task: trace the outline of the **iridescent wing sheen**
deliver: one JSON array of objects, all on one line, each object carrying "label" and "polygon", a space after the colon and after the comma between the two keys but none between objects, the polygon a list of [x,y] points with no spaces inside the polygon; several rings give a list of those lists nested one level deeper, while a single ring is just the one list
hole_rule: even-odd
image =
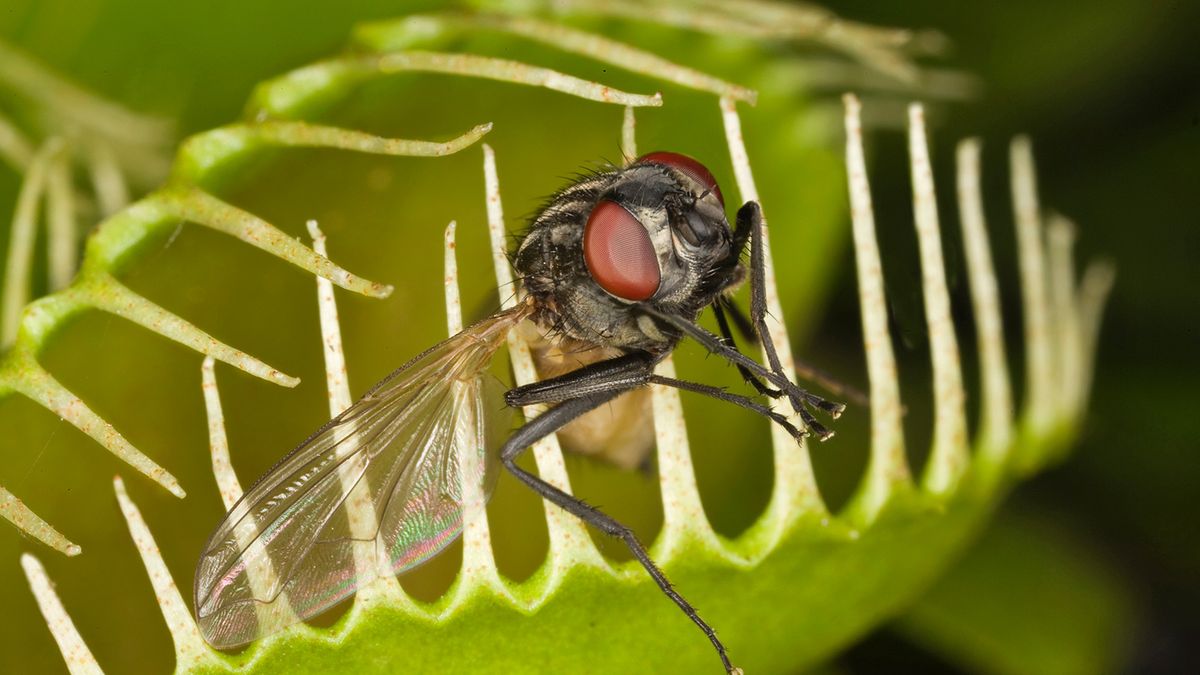
[{"label": "iridescent wing sheen", "polygon": [[494,485],[498,450],[511,424],[499,383],[485,370],[510,329],[527,315],[524,306],[493,316],[440,343],[397,370],[289,454],[243,495],[211,536],[197,566],[194,595],[196,617],[205,640],[219,648],[239,646],[296,621],[318,614],[381,574],[399,574],[428,560],[461,534],[465,484],[478,483],[487,497]]}]

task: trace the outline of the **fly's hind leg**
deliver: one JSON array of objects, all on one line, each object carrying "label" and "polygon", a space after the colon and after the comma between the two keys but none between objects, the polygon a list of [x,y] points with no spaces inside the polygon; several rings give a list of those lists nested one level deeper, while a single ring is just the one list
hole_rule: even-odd
[{"label": "fly's hind leg", "polygon": [[[632,359],[613,365],[611,361],[619,361],[626,357],[618,357],[548,381],[555,396],[561,396],[559,404],[526,423],[507,440],[500,452],[502,465],[519,480],[544,498],[610,536],[621,539],[661,589],[707,636],[717,651],[723,665],[728,673],[740,672],[730,662],[725,649],[712,627],[703,620],[692,606],[676,591],[663,573],[649,556],[645,548],[630,529],[606,514],[578,498],[566,493],[518,466],[516,460],[520,453],[537,441],[582,415],[612,400],[622,393],[639,385],[619,383],[609,380],[610,386],[606,389],[600,384],[605,378],[590,379],[591,392],[574,398],[565,398],[571,383],[562,379],[593,367],[607,364],[615,372],[622,373],[627,368],[633,371]],[[527,387],[513,390],[519,400],[530,400],[529,396],[522,397],[521,390],[530,391]],[[643,370],[649,375],[649,368],[642,366]],[[588,377],[580,377],[587,383]]]}]

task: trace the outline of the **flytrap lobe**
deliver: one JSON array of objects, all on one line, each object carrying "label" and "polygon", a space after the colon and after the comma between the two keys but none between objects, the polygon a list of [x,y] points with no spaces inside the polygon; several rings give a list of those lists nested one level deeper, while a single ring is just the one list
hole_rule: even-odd
[{"label": "flytrap lobe", "polygon": [[[903,453],[899,391],[890,341],[856,99],[846,100],[847,157],[855,249],[870,387],[872,451],[859,493],[846,514],[830,514],[818,491],[806,445],[773,422],[775,485],[766,510],[751,530],[731,541],[716,535],[703,511],[677,390],[651,383],[664,525],[648,554],[719,629],[737,664],[754,670],[783,670],[822,659],[921,589],[984,518],[1014,476],[1047,461],[1059,446],[1057,432],[1073,427],[1083,413],[1098,320],[1112,270],[1094,266],[1076,286],[1064,229],[1055,225],[1047,243],[1039,218],[1032,239],[1044,259],[1041,283],[1022,267],[1025,303],[1052,303],[1057,310],[1026,345],[1066,356],[1068,385],[1039,372],[1054,414],[1024,435],[1016,433],[1013,413],[999,326],[998,300],[982,220],[966,223],[967,263],[984,371],[984,425],[972,444],[965,424],[958,347],[946,315],[930,311],[938,439],[925,475],[914,481]],[[294,621],[305,610],[287,596],[251,617],[256,630],[272,633],[236,656],[208,648],[155,548],[119,486],[118,493],[176,644],[178,671],[280,669],[300,658],[314,668],[366,669],[383,662],[469,671],[474,653],[488,653],[497,669],[520,668],[530,657],[523,635],[538,635],[547,649],[603,624],[613,642],[663,645],[632,665],[619,650],[609,655],[560,649],[535,654],[546,666],[565,671],[586,667],[715,669],[712,654],[677,610],[653,595],[659,590],[641,569],[601,557],[580,521],[554,505],[545,504],[551,547],[543,567],[528,582],[512,583],[496,570],[482,493],[463,480],[459,524],[464,541],[463,568],[452,590],[432,606],[418,603],[402,592],[389,566],[381,570],[375,541],[348,547],[356,577],[374,579],[359,588],[350,611],[334,628],[318,630]],[[423,57],[378,59],[357,54],[316,64],[322,77],[283,77],[260,86],[255,101],[273,117],[297,112],[324,95],[319,83],[355,84],[414,63],[461,75],[514,75],[512,81],[527,84],[568,83],[515,65]],[[274,227],[249,213],[227,210],[214,195],[176,187],[118,215],[89,249],[97,252],[97,271],[135,254],[137,247],[117,236],[123,227],[157,227],[180,214],[238,236],[241,225]],[[176,170],[198,182],[206,172],[275,144],[303,145],[319,138],[355,151],[373,146],[353,131],[279,126],[255,135],[264,118],[186,145]],[[928,243],[939,227],[932,203],[922,117],[915,109],[910,120],[919,239],[927,308],[947,307],[939,251]],[[286,244],[262,227],[249,243],[273,251],[332,283],[362,291],[385,287],[361,280],[331,262],[318,245]],[[785,315],[773,275],[765,218],[773,212],[769,202],[763,209],[764,319],[782,370],[794,380],[791,350],[781,329]],[[758,200],[733,91],[724,89],[716,111],[724,121],[740,202]],[[500,289],[512,289],[504,243],[506,231],[493,152],[485,146],[486,202]],[[558,443],[552,434],[533,444],[539,478],[568,494],[571,487]],[[30,572],[43,611],[70,661],[78,660],[82,639],[68,629]],[[332,284],[319,292],[330,387],[345,388],[345,370],[330,353]],[[79,304],[53,295],[28,332],[41,340]],[[175,326],[194,348],[232,364],[235,357],[159,313],[138,322],[154,329]],[[269,556],[243,570],[251,593],[270,592],[282,573]],[[508,336],[517,385],[535,383],[532,356],[515,330]],[[227,459],[219,461],[215,415],[209,429],[223,500],[240,491]],[[411,46],[412,25],[373,25],[371,38]],[[968,154],[959,171],[960,200],[980,200]],[[624,155],[637,158],[633,108],[625,108]],[[785,397],[766,401],[796,429],[805,426]],[[757,612],[789,597],[789,616],[764,624]],[[466,413],[447,424],[469,437],[481,418]],[[876,568],[886,560],[888,571],[851,581],[836,570]],[[822,628],[805,618],[835,613],[854,619]],[[454,463],[460,476],[476,475],[471,453],[461,453]],[[231,531],[231,542],[255,536],[253,521]],[[659,380],[675,378],[669,358],[653,369]],[[209,364],[205,387],[210,399],[216,397],[216,373]],[[760,17],[734,27],[765,32]],[[379,515],[353,508],[368,525]],[[589,88],[601,100],[618,101],[612,94]],[[348,393],[330,411],[338,414],[349,402]],[[776,648],[786,641],[795,649],[786,655]],[[612,44],[601,43],[596,55],[603,58]],[[145,308],[129,298],[130,313]]]},{"label": "flytrap lobe", "polygon": [[[391,575],[381,573],[358,593],[351,611],[331,635],[295,622],[295,615],[287,600],[257,615],[258,626],[279,631],[236,658],[221,654],[204,645],[190,616],[180,616],[186,609],[143,526],[129,503],[124,509],[143,555],[156,580],[156,591],[175,637],[181,670],[257,666],[267,667],[294,640],[323,650],[353,642],[357,633],[380,621],[381,613],[401,620],[455,622],[456,613],[469,611],[480,599],[531,614],[530,621],[574,586],[581,569],[590,569],[627,585],[635,579],[628,566],[614,566],[601,556],[577,519],[548,504],[545,513],[550,522],[551,548],[535,596],[528,596],[528,582],[517,585],[503,578],[495,567],[482,494],[464,488],[463,507],[464,557],[461,575],[447,597],[431,607],[409,600]],[[850,527],[839,526],[841,519],[821,511],[824,534],[795,525],[815,515],[812,508],[785,513],[791,527],[770,523],[777,516],[776,496],[752,535],[757,551],[741,542],[727,542],[715,535],[705,520],[691,465],[685,426],[675,389],[652,384],[660,477],[664,507],[664,527],[651,552],[669,570],[682,559],[694,558],[699,550],[717,558],[719,568],[750,571],[771,565],[773,558],[794,544],[795,537],[824,539],[840,530],[844,547],[870,549],[874,529],[886,527],[886,523],[875,524],[872,519],[914,491],[934,500],[961,499],[965,491],[995,491],[1017,467],[1009,448],[996,446],[996,432],[985,429],[974,458],[945,453],[928,468],[925,479],[914,486],[904,464],[872,482],[868,474],[860,493],[859,510],[848,513]],[[882,308],[870,309],[866,300],[875,289],[881,290],[880,266],[872,230],[861,227],[872,215],[862,208],[866,174],[855,173],[861,158],[861,136],[857,134],[855,100],[847,99],[849,188],[858,192],[853,217],[861,235],[856,241],[865,328],[875,324]],[[341,410],[348,400],[331,284],[321,279],[319,292],[332,412]],[[986,240],[979,239],[978,221],[964,223],[977,323],[996,326],[999,308],[988,288],[994,287],[994,275],[977,264],[986,258]],[[229,467],[228,450],[219,426],[221,418],[211,360],[206,360],[204,381],[216,473],[228,506],[239,489]],[[453,225],[447,229],[447,312],[450,329],[461,328],[461,302],[457,299]],[[553,476],[557,468],[560,488],[570,490],[560,451],[550,436],[539,442],[539,472]],[[503,234],[502,214],[493,152],[484,148],[492,231]],[[532,360],[518,330],[510,334],[517,380],[533,377]],[[978,199],[977,184],[972,178],[974,154],[966,150],[960,168],[960,196],[967,205]],[[78,660],[80,640],[61,619],[48,620],[69,658]],[[1082,317],[1095,315],[1096,290],[1077,294],[1067,321],[1081,322]],[[871,405],[887,405],[886,390],[876,385],[888,363],[867,349],[868,364],[884,362],[884,370],[872,365]],[[1094,345],[1094,336],[1081,334],[1079,328],[1052,323],[1050,342],[1057,350],[1070,344],[1066,337],[1076,335]],[[1003,362],[996,361],[994,347],[984,348],[984,370],[1008,380]],[[984,391],[985,419],[1003,419],[1002,400]],[[29,572],[46,616],[58,616],[34,572]],[[272,583],[269,564],[246,571],[259,587]],[[885,454],[873,453],[869,474],[897,464]],[[944,397],[936,391],[937,405],[961,410],[961,397]],[[918,201],[927,199],[930,184],[920,178],[913,182]],[[922,140],[920,110],[913,108],[913,139]],[[992,345],[996,331],[980,328],[980,340]],[[1057,284],[1070,277],[1066,269],[1049,276]],[[507,272],[507,259],[497,256],[501,279]],[[935,362],[945,354],[931,337]],[[784,448],[792,459],[797,456],[793,438]],[[1077,417],[1081,409],[1062,403],[1059,407]],[[503,236],[494,238],[494,252],[502,252]],[[773,542],[762,538],[761,533],[783,533]],[[885,442],[896,429],[880,426]],[[924,162],[917,148],[914,163],[919,171]],[[1080,382],[1069,388],[1055,385],[1057,390],[1077,392]],[[324,248],[315,224],[311,227],[320,248]],[[1056,253],[1056,264],[1069,262],[1068,257]],[[923,265],[933,265],[935,256],[927,253]],[[1064,289],[1046,290],[1047,294],[1065,295]],[[469,464],[471,453],[464,453],[458,460]],[[776,460],[796,470],[795,461]],[[367,545],[368,557],[374,554],[374,546]],[[659,375],[669,367],[659,364]],[[886,338],[873,344],[888,345]],[[800,456],[808,459],[803,445]]]}]

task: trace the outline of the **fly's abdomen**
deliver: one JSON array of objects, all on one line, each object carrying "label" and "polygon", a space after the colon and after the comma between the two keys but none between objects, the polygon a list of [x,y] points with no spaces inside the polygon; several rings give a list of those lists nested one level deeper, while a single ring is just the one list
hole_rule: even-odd
[{"label": "fly's abdomen", "polygon": [[[655,444],[650,388],[643,387],[625,393],[608,403],[573,420],[557,432],[563,447],[570,452],[595,457],[628,471],[644,466]],[[530,346],[539,377],[543,379],[559,376],[590,364],[612,358],[621,354],[619,350],[591,345],[568,339],[551,339],[534,325],[527,322],[522,325],[523,334]]]}]

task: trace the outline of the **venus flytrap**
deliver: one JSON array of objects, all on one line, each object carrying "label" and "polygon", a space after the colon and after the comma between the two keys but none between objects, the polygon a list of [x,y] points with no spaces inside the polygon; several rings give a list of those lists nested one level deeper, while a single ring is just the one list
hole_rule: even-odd
[{"label": "venus flytrap", "polygon": [[[856,504],[843,518],[798,510],[773,540],[764,536],[762,523],[737,541],[725,542],[708,529],[691,471],[686,431],[678,404],[656,389],[654,399],[665,524],[652,552],[679,584],[706,606],[719,606],[718,624],[742,662],[773,671],[785,663],[813,663],[912,595],[979,524],[1019,467],[994,447],[998,434],[980,435],[974,458],[954,450],[933,450],[925,480],[915,486],[908,478],[906,460],[894,454],[899,429],[877,426],[871,465]],[[576,521],[566,519],[551,527],[552,549],[538,576],[519,584],[504,579],[494,567],[481,500],[472,501],[466,517],[463,569],[451,592],[432,606],[418,605],[397,589],[378,597],[378,587],[396,584],[386,575],[362,591],[337,627],[321,631],[299,625],[261,641],[245,653],[231,658],[195,643],[195,626],[181,616],[177,593],[134,509],[117,489],[176,642],[179,671],[317,672],[328,667],[366,669],[383,662],[420,668],[436,664],[444,672],[480,669],[477,654],[488,654],[487,667],[502,671],[532,663],[619,670],[635,663],[649,669],[704,666],[711,656],[678,631],[660,603],[642,595],[651,590],[638,568],[604,562]],[[872,367],[872,405],[890,405],[885,394],[897,384],[889,369],[890,341],[880,305],[871,300],[882,279],[867,205],[856,100],[846,97],[850,188],[857,193],[854,215],[867,352]],[[937,237],[921,110],[914,106],[911,116],[914,188],[921,237]],[[633,662],[619,652],[570,649],[557,639],[605,616],[608,638],[674,647],[659,655],[639,650]],[[994,275],[977,264],[990,258],[978,219],[965,229],[976,316],[995,320]],[[1047,328],[1057,345],[1077,350],[1081,364],[1090,362],[1091,323],[1079,319],[1092,310],[1080,299],[1067,306],[1071,319],[1050,321]],[[502,250],[502,212],[493,152],[485,146],[486,197],[500,289],[512,286]],[[958,368],[950,325],[939,323],[937,310],[928,313],[934,368]],[[453,223],[446,232],[446,305],[450,330],[461,328]],[[962,417],[961,389],[953,374],[935,388],[935,405],[953,431]],[[1055,423],[1068,425],[1080,415],[1079,381],[1053,391]],[[931,306],[945,302],[945,285],[932,279],[943,263],[925,240],[922,261]],[[971,143],[960,165],[960,196],[968,205],[978,202]],[[331,294],[320,293],[326,347],[339,344]],[[1004,387],[985,386],[983,405],[993,423],[1004,418]],[[1069,256],[1062,250],[1046,256],[1057,289],[1070,277]],[[627,626],[634,607],[662,628],[663,636]],[[332,395],[344,380],[344,364],[336,357],[325,362]],[[550,474],[562,460],[555,443],[547,443],[539,457]],[[990,346],[984,349],[985,372],[1008,378]],[[1055,450],[1056,438],[1026,436],[1039,454]],[[795,652],[778,656],[768,646],[783,637]],[[513,331],[514,364],[521,368],[523,344]],[[996,334],[981,329],[981,344],[990,344]],[[776,608],[782,592],[797,602]],[[228,470],[228,460],[214,461],[220,475]],[[547,507],[548,522],[565,514]],[[539,640],[516,647],[531,632]],[[210,404],[210,425],[219,420]],[[761,522],[778,517],[768,509]],[[623,137],[631,138],[629,116]]]},{"label": "venus flytrap", "polygon": [[[664,522],[660,535],[653,543],[651,554],[655,559],[679,556],[677,549],[686,545],[699,545],[710,551],[720,551],[726,556],[735,557],[708,523],[697,485],[679,389],[656,384],[651,384],[651,402],[656,444],[656,463],[662,503],[671,505],[663,510]],[[627,107],[623,119],[621,138],[622,155],[628,162],[638,157],[636,134],[636,119],[634,109]],[[673,356],[669,355],[655,369],[655,375],[673,379],[677,376]]]},{"label": "venus flytrap", "polygon": [[40,561],[31,554],[26,553],[21,556],[21,564],[43,617],[62,654],[68,669],[72,675],[96,675],[103,672],[66,611]]},{"label": "venus flytrap", "polygon": [[[17,345],[8,352],[0,365],[0,380],[6,391],[20,394],[44,407],[89,436],[112,454],[181,499],[186,494],[176,478],[150,458],[135,448],[110,424],[103,419],[39,365],[31,351],[19,339]],[[64,550],[55,545],[61,552],[68,553],[73,549]],[[26,311],[26,316],[30,315],[32,304]]]},{"label": "venus flytrap", "polygon": [[626,70],[650,76],[685,87],[752,103],[757,100],[757,92],[667,60],[653,53],[595,34],[548,21],[527,17],[500,14],[465,12],[444,12],[433,14],[414,15],[401,19],[366,24],[354,31],[355,44],[379,52],[388,52],[441,45],[472,32],[493,31],[505,33],[618,66]]},{"label": "venus flytrap", "polygon": [[76,270],[77,258],[76,248],[78,240],[74,201],[75,197],[72,183],[70,158],[65,152],[56,156],[50,165],[46,180],[46,206],[48,279],[50,291],[62,289],[69,284]]},{"label": "venus flytrap", "polygon": [[3,298],[0,310],[0,339],[5,347],[11,346],[16,338],[21,309],[30,301],[30,279],[38,212],[44,194],[52,163],[63,150],[63,141],[58,138],[51,138],[44,143],[32,157],[19,192],[11,226],[7,261],[5,268]]},{"label": "venus flytrap", "polygon": [[[21,308],[30,301],[31,269],[38,207],[44,196],[44,219],[47,226],[47,286],[51,292],[67,287],[75,273],[81,221],[114,212],[128,203],[127,174],[143,185],[159,181],[165,173],[167,148],[173,137],[173,125],[166,120],[133,113],[72,83],[11,46],[0,41],[0,97],[13,96],[15,109],[36,129],[26,130],[0,113],[0,158],[24,176],[14,216],[5,275],[3,306],[0,310],[0,335],[6,348],[14,342]],[[75,189],[72,173],[77,165],[90,176],[95,195]],[[44,132],[45,139],[34,140]]]},{"label": "venus flytrap", "polygon": [[929,53],[939,51],[945,43],[944,38],[932,31],[919,32],[874,26],[848,21],[825,9],[811,5],[797,5],[755,0],[727,4],[719,0],[679,1],[647,4],[621,0],[476,0],[477,6],[523,12],[540,11],[562,16],[605,16],[672,26],[720,36],[735,35],[758,39],[813,42],[841,51],[880,71],[904,80],[916,80],[919,71],[904,52]]},{"label": "venus flytrap", "polygon": [[260,85],[251,101],[250,113],[261,122],[273,117],[287,117],[303,113],[356,85],[384,76],[405,72],[428,72],[486,79],[544,88],[590,100],[624,105],[657,107],[662,105],[661,94],[642,95],[626,92],[559,72],[514,61],[467,54],[406,51],[375,54],[352,54],[312,64]]},{"label": "venus flytrap", "polygon": [[[516,603],[507,584],[496,566],[486,508],[487,500],[477,483],[467,480],[464,485],[462,544],[463,549],[461,570],[448,594],[452,599],[445,605],[444,614],[451,614],[478,594],[498,597],[510,605]],[[447,330],[448,335],[456,334],[464,329],[457,259],[457,223],[453,220],[444,231],[444,283]],[[478,467],[478,458],[471,453],[460,453],[460,476],[483,475],[482,467]],[[455,433],[472,433],[470,421],[461,425]]]},{"label": "venus flytrap", "polygon": [[863,482],[849,510],[852,517],[863,523],[870,523],[894,493],[911,491],[912,481],[905,453],[901,423],[902,407],[887,318],[881,260],[875,234],[876,224],[864,158],[860,103],[856,97],[848,95],[844,98],[846,139],[846,164],[851,207],[851,217],[867,371],[870,385],[871,452]]},{"label": "venus flytrap", "polygon": [[1077,402],[1080,407],[1086,404],[1094,374],[1094,362],[1104,308],[1116,279],[1116,267],[1110,263],[1093,263],[1085,268],[1080,285],[1078,304],[1075,310],[1079,316],[1082,370],[1079,375],[1080,380],[1076,385]]},{"label": "venus flytrap", "polygon": [[[53,383],[53,379],[41,370],[34,355],[62,322],[90,307],[110,311],[193,348],[281,385],[294,386],[297,380],[222,342],[121,285],[114,276],[149,242],[182,219],[222,231],[306,269],[326,276],[342,287],[376,297],[387,297],[391,288],[358,277],[334,265],[263,220],[204,191],[225,168],[269,146],[334,148],[385,155],[438,156],[462,150],[489,130],[485,124],[446,144],[390,139],[351,130],[293,121],[317,104],[343,97],[355,84],[400,71],[424,71],[486,78],[552,89],[580,97],[632,106],[661,106],[661,97],[637,95],[527,64],[467,54],[397,51],[450,29],[498,29],[690,87],[753,103],[754,92],[604,37],[517,16],[448,13],[366,26],[356,34],[360,43],[380,53],[347,55],[302,68],[259,86],[249,107],[250,121],[196,135],[185,141],[174,163],[171,185],[110,216],[89,239],[82,273],[73,285],[31,307],[22,323],[27,337],[0,371],[0,387],[6,384],[3,373],[30,373],[24,387],[42,392],[30,398],[43,404],[53,398],[33,382]],[[142,149],[160,142],[168,127],[96,98],[5,47],[2,53],[9,57],[0,72],[0,81],[28,89],[54,110],[71,105],[57,117],[74,119],[84,112],[90,121],[83,125],[116,140],[137,137]],[[106,213],[127,195],[121,172],[143,175],[147,162],[117,163],[107,141],[94,140],[83,143],[94,186]],[[840,45],[863,43],[890,50],[907,42],[898,31],[842,31],[845,24],[820,10],[821,35],[843,35]],[[82,410],[93,438],[112,440],[105,446],[123,456],[141,455],[79,401],[70,405]],[[668,16],[649,11],[625,13],[638,20],[703,27],[702,14],[686,7]],[[16,161],[26,156],[26,142],[12,126],[0,124],[0,139]],[[17,312],[25,298],[15,295],[5,303],[5,333],[15,338]],[[57,286],[66,279],[65,242],[51,246]],[[145,459],[138,459],[144,473],[151,471],[169,485],[175,480]],[[62,232],[63,198],[60,193],[57,208],[56,230]],[[753,35],[757,31],[734,22],[734,34]],[[5,284],[5,294],[20,294],[21,282]],[[794,31],[784,39],[803,39],[806,34]],[[783,10],[795,22],[795,12]]]},{"label": "venus flytrap", "polygon": [[[113,165],[140,185],[150,185],[162,179],[167,167],[168,151],[175,134],[172,121],[133,112],[68,80],[14,47],[0,41],[0,96],[9,91],[21,100],[20,107],[41,125],[71,142],[73,159],[87,171],[94,184],[113,185]],[[37,135],[36,131],[21,130],[18,125],[0,116],[0,157],[20,170],[25,170],[32,159],[31,146],[37,143],[27,137]],[[110,198],[117,195],[110,188],[96,191],[101,198],[102,214],[107,215],[112,207],[121,205]]]},{"label": "venus flytrap", "polygon": [[921,261],[922,283],[934,381],[935,418],[933,432],[933,445],[922,487],[933,493],[951,492],[963,476],[969,461],[963,385],[958,346],[950,311],[950,301],[946,283],[934,184],[925,131],[924,110],[919,104],[909,108],[909,134],[914,210]]},{"label": "venus flytrap", "polygon": [[[215,360],[210,356],[204,359],[202,367],[202,386],[209,431],[209,442],[212,459],[212,470],[217,483],[222,502],[226,510],[231,510],[243,493],[241,484],[232,466],[220,397],[215,374]],[[290,604],[285,601],[269,607],[260,608],[258,619],[268,630],[276,631],[296,622]],[[276,579],[276,572],[269,560],[248,570],[251,588],[258,594],[265,596]],[[236,533],[238,542],[245,547],[252,541],[255,533],[254,523],[247,522]]]},{"label": "venus flytrap", "polygon": [[[375,539],[379,517],[365,492],[353,490],[355,484],[354,473],[367,458],[357,456],[341,465],[339,473],[344,498],[348,500],[349,534],[355,538],[354,560],[358,578],[378,577],[375,581],[364,588],[356,600],[356,606],[365,606],[375,602],[399,602],[402,596],[399,584],[389,572],[385,561],[376,559]],[[350,392],[342,343],[342,338],[332,284],[326,278],[317,277],[317,289],[330,417],[335,417],[349,407],[353,401]],[[326,240],[316,221],[310,220],[306,225],[319,255],[326,255]],[[357,446],[357,439],[352,436],[338,451],[351,454]],[[373,568],[379,572],[367,571]]]},{"label": "venus flytrap", "polygon": [[[1042,216],[1038,200],[1035,171],[1030,140],[1022,137],[1015,140],[1010,149],[1013,200],[1021,281],[1023,316],[1023,327],[1027,349],[1026,360],[1026,395],[1025,422],[1033,433],[1044,434],[1051,428],[1056,406],[1051,399],[1054,387],[1053,341],[1050,331],[1048,280]],[[1030,456],[1022,459],[1032,467],[1036,460]]]},{"label": "venus flytrap", "polygon": [[139,509],[129,497],[122,479],[118,475],[113,481],[115,494],[122,514],[129,529],[130,535],[146,570],[159,607],[174,644],[176,662],[193,664],[192,668],[217,666],[220,662],[220,656],[205,643],[177,586],[162,556],[155,540]]},{"label": "venus flytrap", "polygon": [[68,556],[77,556],[83,551],[78,545],[73,543],[52,526],[41,518],[10,492],[6,488],[0,487],[0,516],[7,520],[25,533],[48,546]]},{"label": "venus flytrap", "polygon": [[977,347],[981,364],[982,396],[980,426],[978,433],[979,461],[1000,464],[1006,461],[1011,442],[1013,410],[1013,404],[1000,310],[999,292],[988,242],[980,183],[980,164],[981,144],[979,139],[967,139],[959,143],[957,150],[957,196],[977,338]]},{"label": "venus flytrap", "polygon": [[387,138],[354,130],[295,121],[269,120],[251,124],[246,123],[230,125],[192,136],[184,141],[184,148],[173,170],[175,180],[200,184],[212,173],[217,173],[228,164],[236,164],[270,147],[315,148],[336,149],[391,156],[436,157],[454,154],[475,143],[491,130],[491,124],[482,124],[449,141],[441,142]]},{"label": "venus flytrap", "polygon": [[[766,516],[758,525],[764,529],[768,549],[801,514],[823,517],[826,510],[821,500],[807,450],[804,444],[797,445],[795,439],[777,425],[770,425],[774,456],[775,483]],[[764,206],[762,243],[765,259],[764,271],[767,327],[784,372],[790,375],[797,372],[775,279],[775,265],[770,246],[770,230]],[[743,202],[760,200],[751,169],[735,100],[723,98],[718,101],[738,191]],[[797,414],[785,406],[782,398],[770,402],[772,409],[794,418]],[[764,361],[767,352],[763,349]]]},{"label": "venus flytrap", "polygon": [[[664,521],[651,553],[678,587],[712,619],[736,662],[751,672],[780,672],[818,663],[906,605],[940,572],[980,526],[1018,475],[1058,455],[1083,414],[1100,314],[1112,269],[1093,265],[1074,288],[1069,236],[1056,225],[1048,242],[1028,214],[1041,218],[1036,202],[1022,192],[1022,256],[1040,257],[1040,264],[1021,263],[1025,305],[1054,306],[1039,330],[1026,335],[1026,349],[1073,355],[1054,374],[1040,373],[1041,423],[1013,427],[996,287],[978,193],[977,144],[960,151],[958,194],[964,206],[963,230],[983,374],[983,424],[971,441],[966,436],[960,366],[946,295],[922,114],[914,107],[909,117],[914,189],[935,384],[935,442],[923,480],[914,482],[904,452],[899,393],[866,170],[858,100],[846,97],[847,167],[870,393],[871,439],[868,467],[849,509],[831,514],[813,477],[808,448],[787,437],[774,443],[775,484],[768,506],[750,530],[731,540],[714,533],[699,497],[687,431],[676,393],[655,389],[652,394]],[[217,653],[198,640],[195,625],[136,511],[118,483],[118,495],[176,644],[176,669],[181,672],[363,672],[400,667],[414,672],[547,671],[702,671],[713,667],[711,651],[637,566],[605,560],[579,522],[547,504],[550,552],[538,571],[527,581],[511,582],[497,569],[482,499],[467,500],[462,571],[448,593],[432,604],[417,603],[387,574],[359,592],[347,614],[328,630],[295,624],[235,655]],[[68,290],[36,303],[26,315],[17,349],[6,356],[0,384],[22,385],[29,373],[10,371],[15,354],[40,377],[35,350],[71,314],[97,304],[96,292],[117,289],[112,271],[130,263],[151,238],[184,217],[232,234],[321,276],[322,330],[326,346],[337,329],[330,282],[369,294],[384,288],[350,275],[315,246],[284,242],[271,224],[206,192],[224,167],[271,145],[304,145],[314,138],[330,148],[395,147],[347,129],[311,128],[299,120],[316,106],[340,99],[356,85],[397,70],[425,69],[543,86],[600,101],[626,104],[622,153],[636,157],[633,105],[660,105],[662,98],[631,95],[522,64],[465,55],[375,53],[333,58],[265,83],[256,92],[249,121],[184,144],[172,185],[111,219],[91,241],[82,276]],[[516,301],[504,248],[506,233],[494,152],[484,145],[485,201],[500,299]],[[720,111],[742,199],[757,197],[732,90],[724,90]],[[897,60],[921,40],[888,31],[847,30],[835,21],[816,22],[815,33],[871,42]],[[743,22],[728,21],[725,28],[743,35],[772,31],[770,18],[797,35],[803,16],[756,1]],[[641,71],[654,61],[569,31],[550,35],[564,48],[601,59],[616,53],[631,70]],[[357,36],[382,52],[420,38],[418,23],[372,25]],[[550,436],[533,450],[540,474],[566,489],[570,483],[558,445]],[[704,27],[697,5],[672,4],[668,13],[627,10],[636,20]],[[447,316],[452,332],[461,322],[452,255],[457,239],[453,224],[447,231]],[[208,403],[215,468],[226,500],[236,488],[227,459],[218,462],[215,407]],[[534,377],[527,350],[514,330],[510,350],[518,384]],[[786,314],[768,277],[769,321],[783,323]],[[452,19],[429,29],[473,30],[492,20]],[[137,307],[129,312],[154,330],[173,325],[168,312],[151,321]],[[110,426],[92,435],[113,447],[132,450]],[[210,357],[217,346],[176,325],[175,340],[188,335]],[[1016,180],[1032,185],[1032,159],[1015,163]],[[326,358],[327,379],[344,381],[344,365]],[[580,639],[603,629],[604,650]],[[216,394],[210,361],[206,368],[205,393]],[[690,86],[678,70],[664,72],[665,79]],[[791,360],[786,338],[777,340],[782,360]],[[597,4],[582,0],[562,6],[590,10]],[[62,409],[87,410],[77,398]],[[468,433],[473,421],[466,415],[459,422]],[[864,61],[882,58],[860,49]],[[50,630],[67,635],[58,619]]]},{"label": "venus flytrap", "polygon": [[17,127],[15,123],[2,115],[0,115],[0,159],[12,167],[23,170],[29,165],[34,155],[34,148],[23,132]]}]

